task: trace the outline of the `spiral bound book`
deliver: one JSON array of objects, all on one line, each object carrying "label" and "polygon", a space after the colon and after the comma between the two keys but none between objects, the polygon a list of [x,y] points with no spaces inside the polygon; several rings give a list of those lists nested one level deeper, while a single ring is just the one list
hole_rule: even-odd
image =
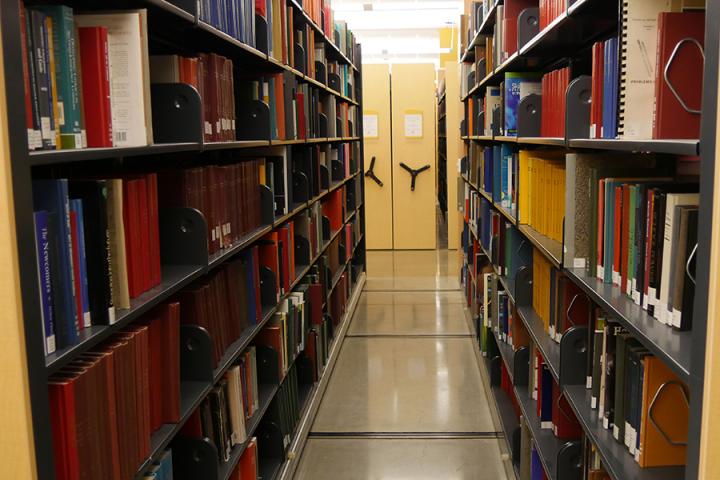
[{"label": "spiral bound book", "polygon": [[653,134],[652,124],[656,74],[656,64],[658,17],[662,12],[679,11],[682,6],[681,0],[623,0],[621,30],[620,55],[620,79],[618,123],[618,136],[627,139],[651,139]]}]

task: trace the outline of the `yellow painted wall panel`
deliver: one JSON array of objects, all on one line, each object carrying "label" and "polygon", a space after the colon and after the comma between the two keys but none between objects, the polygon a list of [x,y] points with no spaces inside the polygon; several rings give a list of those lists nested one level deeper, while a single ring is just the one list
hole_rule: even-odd
[{"label": "yellow painted wall panel", "polygon": [[377,136],[365,136],[364,140],[365,152],[365,170],[369,169],[373,156],[375,160],[374,169],[375,174],[383,183],[382,188],[369,177],[365,177],[366,244],[368,249],[393,249],[392,206],[393,200],[392,195],[393,189],[391,155],[390,96],[390,81],[389,66],[385,64],[369,64],[362,67],[363,75],[363,115],[377,117]]},{"label": "yellow painted wall panel", "polygon": [[[391,77],[392,91],[393,146],[393,218],[394,246],[395,250],[412,249],[436,249],[436,194],[435,190],[436,166],[436,121],[435,70],[432,64],[393,64]],[[430,169],[419,174],[416,181],[415,190],[411,192],[411,175],[400,166],[401,161],[414,170],[430,164]],[[422,137],[408,137],[406,133],[413,134],[412,122],[421,115]]]},{"label": "yellow painted wall panel", "polygon": [[[0,283],[0,332],[0,423],[4,431],[0,436],[0,465],[2,465],[2,478],[30,480],[38,477],[35,468],[34,445],[26,359],[23,317],[19,277],[10,155],[7,129],[8,125],[3,62],[0,62],[0,220],[0,269],[3,273]],[[49,424],[43,427],[50,429]]]}]

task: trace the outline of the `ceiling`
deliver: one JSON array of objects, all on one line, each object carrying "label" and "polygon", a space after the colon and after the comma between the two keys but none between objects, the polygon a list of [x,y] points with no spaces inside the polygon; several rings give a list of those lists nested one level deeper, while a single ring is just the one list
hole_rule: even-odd
[{"label": "ceiling", "polygon": [[439,67],[439,55],[450,50],[447,45],[443,48],[440,44],[440,30],[450,27],[458,22],[463,8],[463,1],[437,0],[333,0],[332,5],[336,19],[345,20],[363,46],[363,63],[433,63]]}]

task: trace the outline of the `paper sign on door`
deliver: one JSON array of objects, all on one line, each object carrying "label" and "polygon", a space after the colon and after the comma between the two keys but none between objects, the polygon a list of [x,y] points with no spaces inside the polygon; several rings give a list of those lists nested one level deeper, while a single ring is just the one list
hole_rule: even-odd
[{"label": "paper sign on door", "polygon": [[363,115],[363,133],[365,138],[378,138],[378,113],[366,111]]},{"label": "paper sign on door", "polygon": [[404,119],[404,136],[407,138],[423,138],[423,117],[422,112],[409,110],[405,112]]}]

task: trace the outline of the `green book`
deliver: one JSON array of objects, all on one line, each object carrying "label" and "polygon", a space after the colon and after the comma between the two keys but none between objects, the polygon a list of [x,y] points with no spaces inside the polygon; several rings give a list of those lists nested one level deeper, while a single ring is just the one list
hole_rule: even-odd
[{"label": "green book", "polygon": [[632,280],[634,276],[634,270],[633,270],[635,250],[636,211],[637,201],[636,197],[638,189],[638,185],[629,185],[629,200],[628,225],[628,244],[626,248],[628,249],[627,262],[625,267],[626,275],[626,284],[625,293],[632,297]]},{"label": "green book", "polygon": [[85,147],[82,119],[80,83],[78,67],[78,46],[76,42],[74,17],[72,8],[62,5],[46,5],[44,6],[32,7],[41,11],[51,18],[53,23],[53,30],[52,39],[54,50],[55,78],[57,86],[58,116],[56,123],[60,130],[61,149],[81,148]]}]

